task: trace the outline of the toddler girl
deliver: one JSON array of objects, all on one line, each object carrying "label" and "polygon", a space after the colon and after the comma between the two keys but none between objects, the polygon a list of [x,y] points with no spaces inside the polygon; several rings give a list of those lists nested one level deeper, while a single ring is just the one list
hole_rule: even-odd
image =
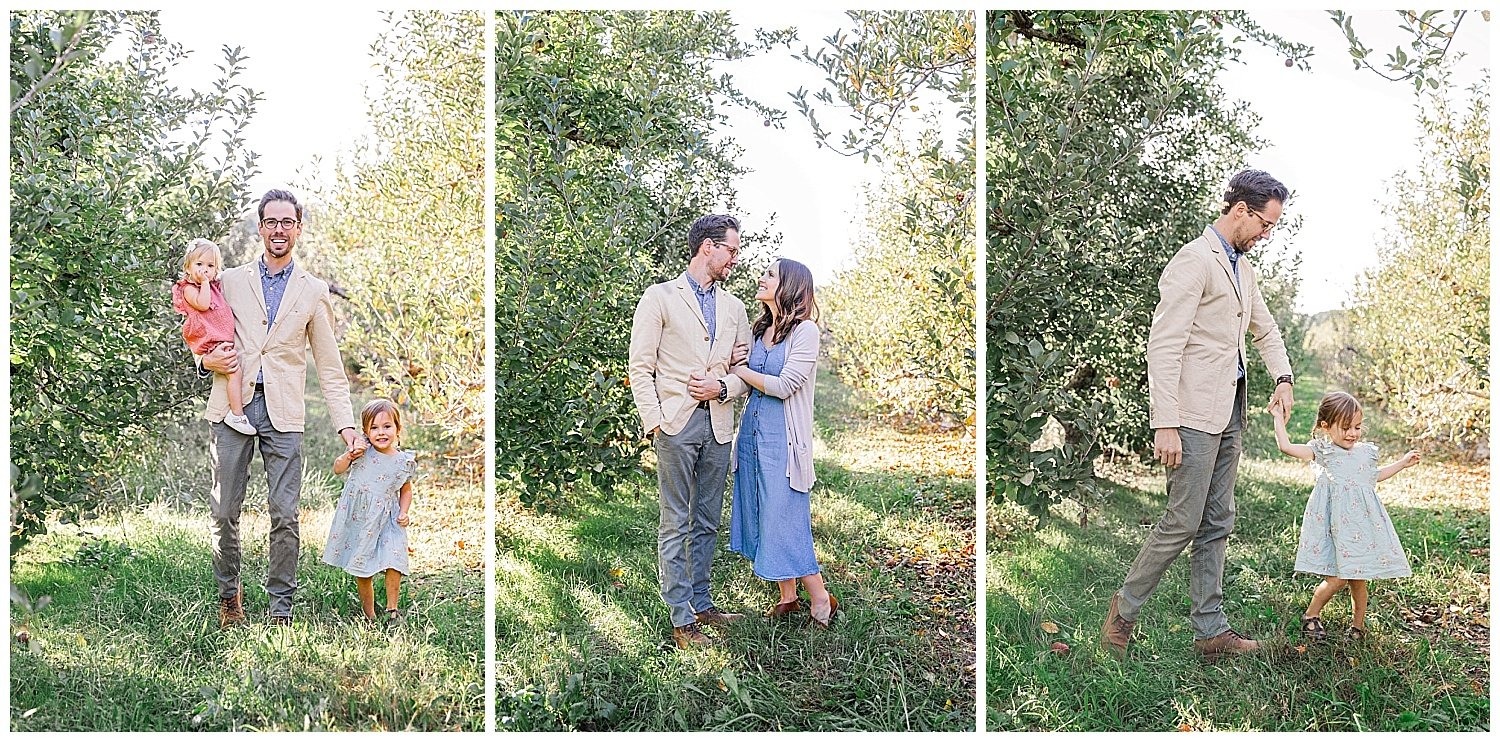
[{"label": "toddler girl", "polygon": [[[194,355],[205,355],[220,344],[233,343],[235,333],[234,316],[223,295],[218,275],[221,271],[221,255],[218,246],[207,239],[198,238],[190,245],[184,257],[183,277],[173,285],[173,309],[184,316],[183,337]],[[226,425],[245,435],[256,435],[257,431],[244,414],[241,374],[237,371],[228,375],[226,388],[230,410],[223,420]]]},{"label": "toddler girl", "polygon": [[384,615],[388,622],[399,621],[399,586],[402,575],[409,573],[406,528],[413,495],[411,481],[415,473],[415,454],[398,448],[401,425],[400,413],[394,403],[385,399],[376,399],[365,406],[360,415],[365,440],[357,441],[355,449],[336,457],[333,467],[334,474],[349,474],[335,512],[323,558],[324,562],[344,569],[355,577],[364,617],[372,621],[375,617],[373,577],[377,572],[385,571],[386,610]]},{"label": "toddler girl", "polygon": [[1411,576],[1411,569],[1389,518],[1375,491],[1375,484],[1420,461],[1421,455],[1414,449],[1392,464],[1377,468],[1378,449],[1372,443],[1361,443],[1363,418],[1359,402],[1348,393],[1334,392],[1325,396],[1319,406],[1314,430],[1325,437],[1316,436],[1305,445],[1290,444],[1286,428],[1288,412],[1279,406],[1273,414],[1278,447],[1287,455],[1314,462],[1317,480],[1304,512],[1294,570],[1324,576],[1301,622],[1302,633],[1311,642],[1328,638],[1319,614],[1328,601],[1345,586],[1349,587],[1353,608],[1349,634],[1352,639],[1364,639],[1369,579]]}]

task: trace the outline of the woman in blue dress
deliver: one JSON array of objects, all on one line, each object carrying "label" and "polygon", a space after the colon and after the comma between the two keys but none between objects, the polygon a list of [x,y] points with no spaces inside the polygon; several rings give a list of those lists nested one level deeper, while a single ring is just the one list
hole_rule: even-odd
[{"label": "woman in blue dress", "polygon": [[820,337],[812,276],[806,265],[786,259],[773,262],[759,281],[756,298],[764,307],[752,327],[754,338],[747,361],[731,370],[753,389],[742,415],[736,446],[730,536],[730,549],[751,559],[756,576],[779,583],[781,600],[766,612],[775,618],[803,610],[798,591],[799,579],[809,595],[807,609],[816,625],[827,629],[838,609],[838,600],[825,587],[812,543],[809,494],[814,481],[812,462],[812,408],[816,362]]}]

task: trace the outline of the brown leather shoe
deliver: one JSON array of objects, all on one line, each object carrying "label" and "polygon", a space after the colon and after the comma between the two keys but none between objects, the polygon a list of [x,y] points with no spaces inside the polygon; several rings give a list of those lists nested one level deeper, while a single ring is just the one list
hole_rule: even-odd
[{"label": "brown leather shoe", "polygon": [[727,613],[722,611],[716,607],[711,606],[709,609],[695,614],[696,621],[702,624],[706,624],[712,626],[723,626],[742,619],[745,615],[738,613]]},{"label": "brown leather shoe", "polygon": [[776,604],[766,611],[765,615],[769,618],[775,619],[784,618],[794,613],[801,612],[803,609],[800,599],[795,598],[790,601]]},{"label": "brown leather shoe", "polygon": [[237,594],[231,598],[221,598],[220,620],[221,630],[233,624],[245,622],[246,618],[242,605],[241,595]]},{"label": "brown leather shoe", "polygon": [[1194,649],[1206,659],[1212,659],[1227,654],[1240,655],[1254,652],[1260,650],[1260,645],[1257,641],[1244,636],[1230,629],[1214,637],[1207,639],[1198,639],[1194,641]]},{"label": "brown leather shoe", "polygon": [[705,646],[711,644],[711,640],[701,632],[699,624],[695,622],[681,627],[674,627],[672,633],[673,639],[679,649],[688,649],[694,645]]},{"label": "brown leather shoe", "polygon": [[1120,614],[1118,606],[1119,596],[1117,592],[1112,596],[1107,614],[1102,629],[1102,644],[1118,658],[1124,657],[1132,640],[1132,633],[1136,622],[1123,619]]},{"label": "brown leather shoe", "polygon": [[816,626],[822,629],[829,629],[839,608],[839,602],[836,596],[830,593],[829,598],[830,603],[828,616],[827,620],[820,620],[815,616],[811,616],[812,623]]}]

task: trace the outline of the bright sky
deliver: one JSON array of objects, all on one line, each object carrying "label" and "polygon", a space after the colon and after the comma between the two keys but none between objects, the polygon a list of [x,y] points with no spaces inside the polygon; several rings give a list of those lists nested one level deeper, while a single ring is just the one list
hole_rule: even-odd
[{"label": "bright sky", "polygon": [[[784,129],[764,126],[764,120],[740,108],[730,109],[730,134],[745,150],[742,162],[752,170],[736,183],[740,207],[747,231],[763,229],[775,214],[774,228],[784,236],[777,254],[808,264],[818,285],[829,283],[837,269],[852,265],[850,240],[860,229],[858,208],[865,183],[878,179],[880,166],[857,157],[847,157],[817,147],[805,119],[793,109],[789,93],[803,86],[810,95],[823,87],[824,77],[816,67],[791,57],[805,46],[823,47],[822,39],[840,29],[849,30],[853,24],[842,11],[734,11],[732,15],[742,39],[750,41],[756,28],[796,27],[799,35],[791,50],[783,49],[721,68],[733,74],[742,91],[756,101],[789,111]],[[836,143],[851,123],[828,108],[819,109],[819,120]]]},{"label": "bright sky", "polygon": [[244,137],[248,147],[259,155],[257,162],[260,173],[248,186],[252,198],[273,187],[287,187],[297,178],[296,171],[318,155],[328,158],[348,146],[367,129],[364,87],[374,76],[369,49],[383,26],[378,11],[308,4],[289,14],[271,14],[253,5],[205,6],[200,11],[164,10],[160,15],[163,36],[193,52],[174,72],[173,81],[189,89],[209,89],[218,74],[215,66],[223,62],[222,46],[240,46],[247,57],[242,83],[263,94]]},{"label": "bright sky", "polygon": [[[1240,63],[1220,78],[1228,95],[1248,102],[1261,119],[1258,134],[1272,145],[1249,158],[1249,166],[1268,171],[1294,191],[1288,214],[1303,216],[1303,226],[1291,246],[1303,255],[1298,311],[1310,313],[1342,307],[1358,275],[1376,265],[1382,231],[1392,223],[1381,212],[1388,185],[1399,171],[1416,168],[1420,159],[1418,111],[1411,82],[1388,82],[1368,70],[1355,71],[1342,33],[1323,11],[1269,11],[1252,14],[1264,27],[1288,39],[1314,47],[1311,73],[1284,66],[1284,60],[1257,45],[1248,45]],[[1490,26],[1475,11],[1466,17],[1449,51],[1466,53],[1452,77],[1453,86],[1461,91],[1479,79],[1481,70],[1489,66]],[[1371,60],[1383,60],[1401,40],[1396,14],[1386,11],[1353,12],[1355,27],[1365,45],[1375,50]]]}]

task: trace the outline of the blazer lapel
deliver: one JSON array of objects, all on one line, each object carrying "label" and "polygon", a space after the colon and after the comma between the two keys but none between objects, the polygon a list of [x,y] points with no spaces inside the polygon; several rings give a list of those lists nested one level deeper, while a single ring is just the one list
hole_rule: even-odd
[{"label": "blazer lapel", "polygon": [[716,321],[715,326],[716,331],[715,344],[717,345],[719,337],[728,331],[733,336],[733,328],[729,328],[732,321],[726,306],[730,303],[727,299],[728,293],[721,285],[717,290],[720,294],[716,297],[715,306]]},{"label": "blazer lapel", "polygon": [[708,326],[694,291],[685,276],[680,277],[674,284],[678,290],[678,294],[689,307],[693,314],[700,322],[706,331]]},{"label": "blazer lapel", "polygon": [[250,284],[250,288],[259,306],[263,318],[267,318],[269,315],[268,309],[260,276],[260,269],[259,258],[246,266],[246,281]]},{"label": "blazer lapel", "polygon": [[257,265],[252,263],[231,270],[225,274],[225,296],[237,318],[237,326],[243,329],[249,336],[243,339],[255,346],[263,345],[266,334],[265,321],[267,317]]},{"label": "blazer lapel", "polygon": [[279,334],[286,323],[280,321],[289,316],[305,292],[304,288],[309,275],[298,265],[294,265],[281,301],[278,307],[278,319],[272,326],[270,336],[273,337]]},{"label": "blazer lapel", "polygon": [[[1225,273],[1240,303],[1244,304],[1243,293],[1240,288],[1239,281],[1236,280],[1234,269],[1228,258],[1223,245],[1218,236],[1210,227],[1205,230],[1204,240],[1208,243],[1209,248],[1213,253],[1216,261]],[[1242,254],[1241,259],[1245,259]]]}]

